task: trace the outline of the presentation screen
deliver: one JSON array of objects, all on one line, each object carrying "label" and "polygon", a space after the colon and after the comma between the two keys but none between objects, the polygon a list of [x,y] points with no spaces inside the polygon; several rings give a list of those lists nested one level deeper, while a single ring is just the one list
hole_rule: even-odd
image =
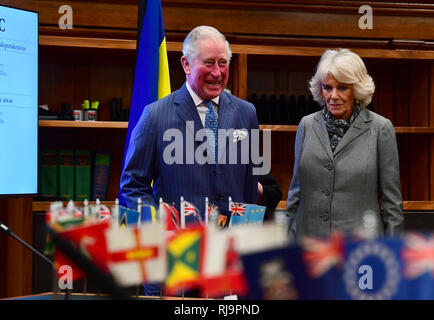
[{"label": "presentation screen", "polygon": [[12,195],[37,194],[38,168],[38,34],[38,13],[8,7],[0,6],[0,195]]}]

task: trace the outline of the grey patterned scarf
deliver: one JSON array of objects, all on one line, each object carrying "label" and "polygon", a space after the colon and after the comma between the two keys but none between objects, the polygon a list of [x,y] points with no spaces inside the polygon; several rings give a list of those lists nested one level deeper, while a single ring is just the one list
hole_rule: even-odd
[{"label": "grey patterned scarf", "polygon": [[340,119],[336,119],[328,110],[326,105],[324,105],[323,112],[324,120],[325,120],[328,133],[330,141],[330,145],[333,152],[336,147],[351,125],[357,117],[360,112],[361,108],[355,103],[352,114],[347,120]]}]

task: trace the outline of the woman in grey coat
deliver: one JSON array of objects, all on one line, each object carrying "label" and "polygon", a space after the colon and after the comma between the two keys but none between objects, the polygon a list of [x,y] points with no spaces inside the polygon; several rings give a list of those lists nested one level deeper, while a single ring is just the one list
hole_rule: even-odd
[{"label": "woman in grey coat", "polygon": [[287,200],[287,211],[296,217],[291,230],[298,240],[304,235],[327,237],[335,230],[345,235],[351,235],[363,233],[371,236],[392,235],[399,233],[403,226],[403,217],[399,170],[399,161],[394,127],[391,121],[365,108],[371,101],[375,88],[372,78],[368,74],[362,59],[356,54],[347,49],[326,50],[317,67],[316,73],[310,82],[310,89],[315,100],[323,106],[323,110],[303,117],[298,126],[295,145],[294,169]]}]

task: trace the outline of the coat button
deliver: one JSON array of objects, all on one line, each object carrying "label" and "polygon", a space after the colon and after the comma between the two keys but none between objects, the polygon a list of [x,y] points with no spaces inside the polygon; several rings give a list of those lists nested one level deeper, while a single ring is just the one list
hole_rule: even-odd
[{"label": "coat button", "polygon": [[319,216],[324,222],[328,221],[329,219],[329,214],[326,212],[323,213],[323,214]]},{"label": "coat button", "polygon": [[330,172],[333,168],[333,165],[330,163],[329,164],[328,163],[326,167]]},{"label": "coat button", "polygon": [[326,196],[329,196],[330,194],[330,190],[328,189],[324,189],[323,192]]}]

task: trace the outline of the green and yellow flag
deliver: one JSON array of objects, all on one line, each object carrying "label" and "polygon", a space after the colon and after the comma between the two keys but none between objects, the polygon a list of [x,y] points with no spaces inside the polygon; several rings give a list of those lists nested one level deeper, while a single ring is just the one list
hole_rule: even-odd
[{"label": "green and yellow flag", "polygon": [[169,294],[174,293],[183,287],[191,287],[198,284],[201,276],[200,267],[203,233],[203,227],[196,227],[198,228],[186,229],[181,231],[174,236],[169,240],[167,245],[168,257],[168,275],[166,279],[166,289]]}]

